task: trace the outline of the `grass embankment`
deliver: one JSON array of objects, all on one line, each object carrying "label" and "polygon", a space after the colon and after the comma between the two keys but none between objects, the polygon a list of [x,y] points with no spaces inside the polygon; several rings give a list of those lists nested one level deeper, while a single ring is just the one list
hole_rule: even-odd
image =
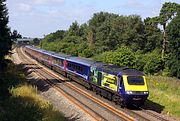
[{"label": "grass embankment", "polygon": [[3,121],[61,121],[65,120],[64,116],[61,113],[54,109],[52,105],[41,97],[38,93],[36,87],[34,87],[25,83],[25,77],[24,73],[17,68],[17,66],[12,63],[9,62],[8,65],[7,69],[3,70],[4,71],[0,70],[0,120]]},{"label": "grass embankment", "polygon": [[177,78],[163,77],[154,76],[150,76],[146,79],[148,79],[148,85],[150,93],[149,98],[150,101],[147,102],[151,104],[149,105],[153,105],[152,101],[153,102],[158,104],[162,106],[160,106],[154,105],[154,108],[157,108],[162,107],[162,112],[169,115],[174,116],[180,119],[180,80],[176,79]]}]

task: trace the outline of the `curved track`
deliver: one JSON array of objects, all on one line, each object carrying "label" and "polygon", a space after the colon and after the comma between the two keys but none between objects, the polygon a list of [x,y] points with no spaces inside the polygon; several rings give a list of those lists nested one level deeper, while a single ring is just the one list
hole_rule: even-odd
[{"label": "curved track", "polygon": [[[72,102],[80,108],[85,112],[92,116],[95,120],[123,120],[134,121],[135,119],[128,115],[112,107],[108,104],[103,103],[103,102],[98,99],[95,98],[81,89],[79,88],[78,88],[69,82],[64,82],[61,77],[53,73],[49,70],[43,67],[41,66],[43,65],[36,64],[42,69],[34,70],[40,77],[44,78],[48,84],[54,88],[59,92],[63,93],[65,97],[72,101]],[[35,62],[30,59],[23,51],[21,47],[20,49],[17,49],[19,56],[23,62],[31,64]],[[63,83],[63,86],[61,86],[57,83]],[[53,78],[53,83],[52,81],[48,78]]]},{"label": "curved track", "polygon": [[[64,77],[57,75],[59,74],[53,72],[40,64],[34,61],[24,53],[23,48],[17,48],[17,51],[20,58],[23,62],[31,64],[34,63],[36,63],[39,68],[42,68],[38,70],[34,70],[40,77],[44,78],[45,81],[51,86],[66,97],[69,100],[79,107],[79,108],[92,117],[96,120],[126,120],[131,121],[138,120],[151,121],[158,120],[163,121],[167,121],[166,119],[158,115],[153,114],[141,108],[139,112],[133,110],[125,109],[120,108],[120,106],[114,105],[110,102],[107,101],[106,103],[100,99],[96,97],[90,93],[68,81],[67,80],[69,79],[62,78]],[[58,83],[63,83],[63,85],[61,85]],[[53,79],[53,81],[49,79],[49,78]]]}]

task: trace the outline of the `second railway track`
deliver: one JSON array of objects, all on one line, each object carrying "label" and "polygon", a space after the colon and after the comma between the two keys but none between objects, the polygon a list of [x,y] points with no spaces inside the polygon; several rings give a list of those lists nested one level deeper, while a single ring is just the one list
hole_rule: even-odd
[{"label": "second railway track", "polygon": [[[121,106],[115,106],[104,102],[90,94],[78,87],[67,81],[63,81],[61,76],[60,78],[56,73],[52,73],[52,71],[46,68],[45,68],[41,65],[37,64],[38,67],[42,69],[36,70],[34,70],[38,75],[46,80],[46,84],[47,83],[58,91],[64,94],[69,100],[74,101],[75,105],[77,105],[85,112],[96,120],[113,120],[111,121],[120,120],[126,120],[130,121],[139,120],[145,120],[145,121],[149,120],[153,120],[157,119],[158,120],[167,121],[166,119],[158,116],[154,114],[152,118],[152,114],[151,117],[143,116],[135,111],[127,110],[129,109],[123,109],[119,107]],[[31,64],[36,62],[34,61],[33,61],[23,52],[23,48],[21,47],[22,48],[17,48],[18,54],[19,52],[19,57],[25,62]],[[157,116],[158,118],[154,117]]]},{"label": "second railway track", "polygon": [[[44,77],[48,84],[49,84],[55,88],[57,89],[55,90],[59,89],[64,92],[64,93],[72,98],[82,106],[85,106],[83,107],[82,107],[84,111],[93,117],[97,120],[118,120],[122,121],[123,120],[133,121],[136,120],[132,117],[128,115],[123,112],[116,109],[109,105],[104,103],[96,98],[92,97],[92,96],[81,89],[68,82],[64,82],[61,77],[60,77],[57,75],[50,72],[51,71],[44,68],[40,65],[37,65],[42,69],[34,70],[38,75]],[[19,54],[19,57],[26,63],[28,63],[31,64],[35,62],[26,56],[21,47],[20,49],[17,50]],[[63,83],[63,85],[58,84],[60,83]]]}]

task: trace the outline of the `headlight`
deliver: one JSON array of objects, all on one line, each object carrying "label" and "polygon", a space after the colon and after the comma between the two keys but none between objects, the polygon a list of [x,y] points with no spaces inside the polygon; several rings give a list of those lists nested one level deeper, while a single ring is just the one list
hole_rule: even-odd
[{"label": "headlight", "polygon": [[147,91],[145,92],[144,93],[144,94],[148,94],[148,91]]},{"label": "headlight", "polygon": [[132,94],[132,91],[126,91],[127,94]]}]

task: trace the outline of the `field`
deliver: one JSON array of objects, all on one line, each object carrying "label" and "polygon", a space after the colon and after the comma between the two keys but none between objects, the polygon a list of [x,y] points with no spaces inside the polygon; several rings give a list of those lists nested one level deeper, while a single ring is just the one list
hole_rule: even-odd
[{"label": "field", "polygon": [[64,116],[61,113],[54,109],[52,105],[42,97],[38,94],[38,91],[36,87],[26,84],[25,79],[25,74],[15,65],[10,61],[7,61],[7,69],[0,71],[0,83],[1,81],[0,88],[0,120],[3,121],[53,121],[61,121],[65,120]]},{"label": "field", "polygon": [[[151,100],[147,102],[149,106],[154,104],[152,102],[156,103],[160,105],[161,105],[162,109],[162,113],[165,114],[172,116],[174,116],[180,119],[180,80],[179,80],[175,78],[166,77],[154,76],[149,76],[147,77],[148,83],[148,85],[150,93],[149,100]],[[158,108],[157,106],[154,107]]]}]

